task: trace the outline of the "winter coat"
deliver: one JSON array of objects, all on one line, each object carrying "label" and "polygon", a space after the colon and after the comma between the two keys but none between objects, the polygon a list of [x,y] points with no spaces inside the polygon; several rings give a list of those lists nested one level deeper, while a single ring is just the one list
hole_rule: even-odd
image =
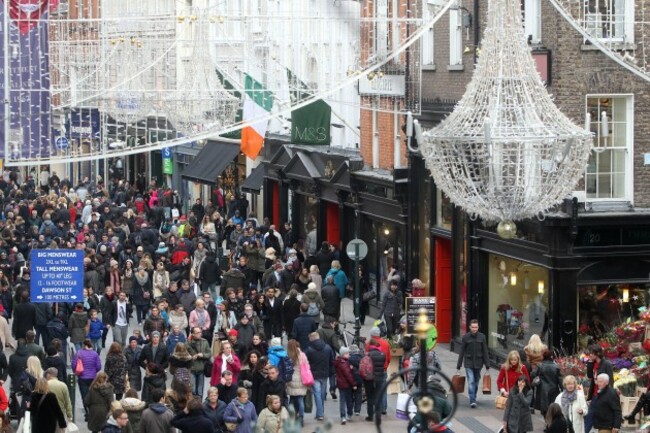
[{"label": "winter coat", "polygon": [[206,330],[210,329],[210,323],[211,323],[209,314],[206,309],[198,310],[200,309],[196,308],[190,312],[189,317],[189,325],[191,329],[195,327],[200,327],[202,331],[206,331]]},{"label": "winter coat", "polygon": [[336,384],[337,388],[342,389],[349,389],[357,385],[353,375],[352,370],[352,366],[349,361],[343,357],[339,356],[334,362],[336,374]]},{"label": "winter coat", "polygon": [[382,380],[385,372],[385,368],[384,368],[386,357],[384,353],[380,349],[378,346],[369,346],[367,354],[371,358],[373,365],[373,369],[374,381]]},{"label": "winter coat", "polygon": [[221,286],[222,290],[227,290],[225,289],[231,288],[235,289],[239,287],[244,287],[244,282],[246,278],[244,274],[237,268],[234,268],[229,270],[222,275],[222,281]]},{"label": "winter coat", "polygon": [[331,347],[325,343],[321,338],[316,340],[312,341],[305,351],[305,355],[307,356],[314,379],[325,379],[329,378],[333,371],[333,365],[335,357],[334,353]]},{"label": "winter coat", "polygon": [[532,372],[537,366],[539,364],[543,361],[543,350],[540,352],[534,352],[527,346],[523,349],[526,356],[526,361],[530,364],[530,368],[529,372]]},{"label": "winter coat", "polygon": [[[225,362],[221,354],[215,356],[213,362],[212,373],[210,382],[211,386],[215,386],[220,383],[221,377],[221,370],[224,362]],[[239,372],[241,368],[240,358],[233,352],[231,355],[233,359],[232,363],[228,365],[226,369],[233,373],[233,383],[237,383],[238,377]]]},{"label": "winter coat", "polygon": [[87,333],[86,329],[88,322],[88,314],[84,311],[82,312],[74,311],[68,322],[68,328],[70,332],[70,342],[74,344],[82,343],[86,337]]},{"label": "winter coat", "polygon": [[298,317],[293,320],[293,325],[290,332],[290,338],[297,340],[299,343],[301,348],[306,349],[310,345],[309,338],[309,334],[316,331],[318,329],[318,325],[311,316],[307,315],[307,313],[301,313]]},{"label": "winter coat", "polygon": [[280,359],[287,356],[286,350],[281,346],[270,346],[267,353],[270,364],[279,367]]},{"label": "winter coat", "polygon": [[540,377],[541,380],[535,391],[535,402],[534,407],[545,413],[550,403],[554,401],[556,396],[560,393],[561,385],[561,379],[559,366],[550,360],[545,360],[534,369],[531,375],[531,378]]},{"label": "winter coat", "polygon": [[123,394],[125,390],[125,381],[128,370],[127,358],[121,353],[110,353],[106,355],[104,371],[108,376],[108,381],[113,386],[115,394]]},{"label": "winter coat", "polygon": [[303,363],[307,364],[307,368],[309,368],[309,362],[305,354],[301,350],[299,353],[299,363],[294,363],[294,369],[291,381],[286,384],[286,392],[288,396],[305,396],[307,392],[308,387],[303,384],[302,376],[301,371],[301,366]]},{"label": "winter coat", "polygon": [[321,296],[324,302],[324,306],[322,311],[325,316],[330,316],[338,318],[340,313],[340,305],[341,299],[339,295],[339,290],[335,285],[331,284],[324,284],[321,291]]},{"label": "winter coat", "polygon": [[622,412],[620,399],[618,393],[610,386],[608,386],[604,389],[598,391],[597,395],[593,397],[590,406],[590,410],[593,416],[593,427],[595,430],[604,429],[609,429],[613,428],[620,429],[622,420]]},{"label": "winter coat", "polygon": [[240,349],[240,352],[237,353],[240,359],[246,356],[246,355],[251,349],[253,337],[258,331],[251,321],[250,321],[245,325],[240,322],[236,325],[235,325],[234,329],[238,331],[238,341]]},{"label": "winter coat", "polygon": [[9,357],[8,373],[11,380],[13,390],[18,391],[19,386],[20,382],[20,377],[26,368],[27,362],[28,357],[30,356],[26,349],[24,345],[19,345],[16,352]]},{"label": "winter coat", "polygon": [[400,317],[401,315],[403,300],[403,296],[402,292],[398,290],[394,292],[391,290],[387,290],[389,291],[384,292],[381,310],[379,316],[380,317],[384,316],[389,317]]},{"label": "winter coat", "polygon": [[289,418],[289,413],[285,407],[281,407],[278,413],[271,411],[268,407],[261,411],[258,417],[256,427],[258,433],[281,433],[284,422]]},{"label": "winter coat", "polygon": [[60,407],[56,397],[52,392],[45,395],[38,393],[33,393],[30,408],[32,425],[32,429],[30,433],[34,432],[43,433],[54,433],[58,431],[57,427],[64,428],[67,426],[66,418]]},{"label": "winter coat", "polygon": [[512,389],[517,386],[517,380],[521,375],[525,375],[528,379],[530,384],[530,379],[529,372],[523,364],[521,367],[521,373],[512,367],[508,368],[507,374],[502,366],[497,377],[497,385],[499,390],[504,389],[508,392]]},{"label": "winter coat", "polygon": [[139,362],[139,357],[141,353],[141,348],[137,346],[135,350],[128,346],[124,349],[124,353],[126,360],[127,370],[131,387],[138,391],[142,390],[142,373]]},{"label": "winter coat", "polygon": [[269,395],[278,395],[283,403],[287,401],[286,386],[285,382],[279,377],[274,381],[272,381],[267,377],[260,385],[259,391],[257,392],[255,406],[260,413],[266,406],[266,397]]},{"label": "winter coat", "polygon": [[325,277],[326,281],[328,276],[333,276],[334,280],[334,285],[337,287],[339,296],[341,299],[345,297],[345,293],[346,287],[349,282],[347,277],[344,272],[340,269],[336,269],[332,268],[328,272]]},{"label": "winter coat", "polygon": [[329,323],[323,323],[321,327],[317,331],[320,336],[320,339],[330,346],[335,353],[335,354],[339,353],[341,346],[341,341],[339,337],[335,331]]},{"label": "winter coat", "polygon": [[482,368],[484,364],[486,369],[489,369],[489,359],[486,339],[485,334],[478,332],[475,335],[468,331],[462,338],[460,353],[459,354],[456,368],[459,370],[464,363],[464,368],[478,369]]},{"label": "winter coat", "polygon": [[183,290],[179,290],[178,294],[178,298],[179,302],[183,305],[185,312],[190,312],[194,309],[194,305],[196,301],[196,296],[193,289],[190,287],[188,291]]},{"label": "winter coat", "polygon": [[530,406],[532,402],[533,392],[529,389],[524,389],[524,392],[519,392],[519,389],[514,389],[509,394],[504,413],[503,419],[506,423],[508,432],[518,433],[533,432],[533,427]]},{"label": "winter coat", "polygon": [[[285,299],[282,306],[283,327],[286,333],[290,333],[292,330],[294,322],[301,314],[300,308],[301,302],[296,298],[289,298],[291,297]],[[301,345],[301,347],[307,347],[302,345]]]},{"label": "winter coat", "polygon": [[113,387],[110,383],[106,383],[94,388],[91,387],[84,401],[84,405],[88,410],[88,422],[87,420],[88,429],[92,431],[99,431],[105,424],[109,414],[114,392]]},{"label": "winter coat", "polygon": [[174,413],[163,404],[156,402],[157,403],[150,404],[148,408],[142,412],[140,424],[140,429],[139,433],[171,433],[176,431],[171,425],[171,422],[174,417]]},{"label": "winter coat", "polygon": [[94,340],[102,339],[102,332],[106,326],[100,319],[92,320],[92,318],[89,322],[89,328],[87,337]]},{"label": "winter coat", "polygon": [[161,315],[155,316],[149,316],[145,321],[143,327],[143,334],[146,336],[151,337],[151,334],[155,331],[159,332],[162,337],[167,330],[167,327],[165,321]]},{"label": "winter coat", "polygon": [[40,326],[46,326],[49,321],[53,318],[52,308],[50,303],[39,303],[35,305],[35,325]]},{"label": "winter coat", "polygon": [[229,403],[224,413],[224,421],[226,422],[237,423],[237,427],[234,433],[252,433],[251,423],[255,423],[258,418],[255,406],[249,401],[242,406],[237,399],[235,399]]},{"label": "winter coat", "polygon": [[325,305],[319,290],[315,289],[307,289],[304,293],[301,302],[305,303],[309,305],[314,302],[318,307],[319,311],[318,315],[313,316],[314,320],[318,322],[320,321],[320,312],[324,309]]},{"label": "winter coat", "polygon": [[192,338],[187,344],[187,348],[189,353],[193,355],[200,353],[204,356],[196,359],[192,362],[191,371],[194,372],[203,372],[203,369],[205,360],[209,360],[211,356],[211,350],[208,341],[202,338],[200,339],[196,339]]},{"label": "winter coat", "polygon": [[[84,371],[79,375],[79,379],[93,380],[96,377],[98,372],[102,371],[102,366],[100,358],[96,351],[91,349],[83,348],[75,354],[71,363],[73,371],[76,367],[78,358],[79,360],[80,358],[84,368]],[[102,426],[98,426],[99,429]]]},{"label": "winter coat", "polygon": [[[584,418],[587,414],[589,410],[589,406],[587,404],[584,393],[580,388],[575,391],[577,393],[576,398],[573,402],[569,404],[568,411],[564,415],[567,420],[572,423],[575,432],[584,432]],[[562,406],[562,398],[563,392],[556,397],[555,402],[561,406]],[[582,415],[578,412],[582,408]]]},{"label": "winter coat", "polygon": [[217,400],[217,404],[216,408],[212,408],[207,398],[203,405],[204,415],[212,421],[214,431],[216,432],[221,431],[225,429],[223,418],[227,404],[221,400]]},{"label": "winter coat", "polygon": [[[146,280],[142,282],[138,281],[138,277],[137,273],[134,273],[133,284],[133,293],[131,299],[131,303],[138,306],[142,306],[149,305],[153,299],[151,279],[149,277],[147,273],[145,273],[146,277]],[[149,298],[145,297],[145,293],[148,293],[148,297]]]},{"label": "winter coat", "polygon": [[166,373],[163,373],[159,375],[146,375],[143,382],[142,396],[142,400],[149,404],[154,403],[151,398],[151,392],[155,389],[160,389],[165,391],[166,387]]},{"label": "winter coat", "polygon": [[213,433],[213,425],[211,420],[206,416],[204,414],[203,410],[193,411],[188,413],[182,412],[178,412],[171,421],[171,425],[177,428],[183,433]]},{"label": "winter coat", "polygon": [[315,261],[319,268],[320,274],[322,276],[326,274],[330,268],[331,263],[334,259],[333,255],[327,246],[325,249],[321,248],[315,255]]},{"label": "winter coat", "polygon": [[173,309],[169,314],[169,327],[170,331],[174,329],[174,326],[178,326],[181,333],[185,333],[185,329],[189,327],[189,323],[187,315],[183,312],[179,314]]},{"label": "winter coat", "polygon": [[67,367],[65,361],[65,359],[57,354],[58,355],[46,357],[43,363],[43,369],[44,371],[51,367],[56,368],[58,372],[57,377],[61,382],[66,383],[67,381]]},{"label": "winter coat", "polygon": [[145,345],[142,349],[139,359],[140,366],[143,368],[146,368],[147,364],[145,360],[149,363],[154,363],[159,365],[166,369],[168,366],[169,355],[165,346],[162,342],[160,342],[157,349],[155,356],[155,358],[153,354],[153,348],[151,343]]},{"label": "winter coat", "polygon": [[586,396],[587,401],[590,401],[593,396],[595,395],[597,388],[595,381],[598,375],[604,373],[609,375],[610,381],[610,385],[614,383],[613,374],[613,367],[612,363],[608,360],[603,358],[598,365],[597,369],[598,370],[594,372],[595,365],[589,361],[587,364],[587,377],[591,380],[590,382],[589,395]]},{"label": "winter coat", "polygon": [[552,420],[551,426],[547,426],[544,430],[545,433],[567,433],[568,429],[568,425],[566,420],[565,420],[564,416],[559,416]]},{"label": "winter coat", "polygon": [[203,290],[206,290],[209,285],[214,283],[218,283],[221,277],[221,271],[219,266],[216,261],[216,257],[213,255],[207,255],[200,265],[198,273],[198,279],[201,281]]},{"label": "winter coat", "polygon": [[143,412],[146,407],[146,403],[138,398],[133,398],[129,397],[127,398],[123,398],[120,402],[123,409],[127,412],[129,419],[129,424],[133,432],[134,433],[140,433],[140,424]]}]

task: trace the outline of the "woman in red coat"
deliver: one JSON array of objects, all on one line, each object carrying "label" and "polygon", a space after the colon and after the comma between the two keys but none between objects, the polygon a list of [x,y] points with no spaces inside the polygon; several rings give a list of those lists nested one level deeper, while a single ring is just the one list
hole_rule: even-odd
[{"label": "woman in red coat", "polygon": [[238,377],[241,367],[240,360],[232,350],[231,342],[225,341],[221,343],[221,351],[216,357],[215,355],[212,369],[211,380],[210,379],[211,386],[215,386],[221,383],[221,378],[223,371],[231,371],[233,375],[233,383],[237,383]]},{"label": "woman in red coat", "polygon": [[349,361],[350,351],[347,347],[342,347],[339,352],[340,356],[336,358],[334,363],[336,375],[336,384],[339,390],[340,396],[339,405],[342,425],[346,424],[347,420],[351,418],[353,414],[353,405],[352,392],[358,388],[352,370],[352,366]]},{"label": "woman in red coat", "polygon": [[508,396],[511,389],[517,385],[517,380],[522,374],[525,375],[530,383],[530,375],[526,368],[522,363],[519,355],[517,351],[511,351],[508,355],[505,363],[502,365],[497,378],[497,384],[501,395]]}]

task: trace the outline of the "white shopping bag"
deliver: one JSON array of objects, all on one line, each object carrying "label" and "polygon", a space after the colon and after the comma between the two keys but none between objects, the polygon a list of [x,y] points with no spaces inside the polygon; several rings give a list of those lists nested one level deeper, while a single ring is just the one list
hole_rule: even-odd
[{"label": "white shopping bag", "polygon": [[412,397],[407,393],[399,393],[397,397],[396,412],[396,419],[409,420],[409,404],[412,403]]}]

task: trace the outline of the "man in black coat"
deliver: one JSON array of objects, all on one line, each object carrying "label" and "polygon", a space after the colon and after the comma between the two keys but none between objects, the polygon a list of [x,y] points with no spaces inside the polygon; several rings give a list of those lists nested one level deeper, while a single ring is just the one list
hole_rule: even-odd
[{"label": "man in black coat", "polygon": [[216,255],[214,251],[209,251],[206,253],[206,257],[202,262],[198,271],[198,279],[200,282],[201,291],[205,292],[209,291],[211,295],[216,297],[217,293],[216,289],[218,284],[221,282],[221,270],[216,260]]},{"label": "man in black coat", "polygon": [[597,393],[593,396],[591,404],[588,411],[593,414],[593,427],[598,431],[610,431],[613,433],[617,433],[621,426],[622,418],[621,403],[617,392],[609,385],[610,381],[609,376],[605,373],[600,373],[596,379]]},{"label": "man in black coat", "polygon": [[151,343],[145,345],[142,349],[139,360],[139,363],[141,367],[146,369],[148,363],[153,363],[162,366],[165,370],[168,366],[169,357],[166,346],[160,343],[161,336],[158,331],[154,331],[151,335]]},{"label": "man in black coat", "polygon": [[478,320],[474,319],[470,321],[470,332],[465,334],[462,339],[462,343],[457,363],[457,370],[460,371],[461,365],[464,364],[468,381],[468,391],[471,408],[476,408],[476,399],[478,384],[481,377],[481,370],[484,364],[487,372],[489,369],[489,361],[487,343],[485,335],[479,332],[479,327]]},{"label": "man in black coat", "polygon": [[[586,396],[587,402],[593,399],[598,392],[597,379],[601,374],[606,374],[609,378],[608,383],[613,383],[613,366],[609,360],[605,359],[602,347],[597,344],[593,344],[588,348],[589,356],[589,360],[587,363],[587,376],[591,381],[589,395]],[[590,408],[584,420],[585,424],[585,432],[590,431],[594,423],[595,412]]]},{"label": "man in black coat", "polygon": [[328,276],[321,290],[321,296],[325,305],[324,304],[323,313],[324,315],[333,317],[338,321],[340,313],[340,304],[339,289],[334,285],[333,276]]},{"label": "man in black coat", "polygon": [[24,289],[20,294],[20,303],[14,307],[14,317],[12,325],[12,333],[15,339],[24,339],[26,335],[27,331],[34,329],[36,322],[36,309],[34,305],[30,303],[29,292]]},{"label": "man in black coat", "polygon": [[288,407],[288,401],[286,391],[286,384],[279,376],[279,368],[273,365],[268,368],[268,377],[261,383],[259,391],[257,394],[257,400],[255,403],[256,408],[260,413],[266,406],[266,395],[275,395],[279,396],[283,407]]},{"label": "man in black coat", "polygon": [[273,337],[282,337],[282,301],[275,296],[275,288],[270,287],[266,289],[266,294],[263,307],[264,314],[263,319],[265,337],[269,340]]},{"label": "man in black coat", "polygon": [[318,325],[311,316],[307,315],[307,313],[309,306],[305,303],[300,304],[300,315],[294,320],[292,329],[290,333],[290,337],[298,341],[303,351],[309,347],[309,334],[310,334],[318,329]]},{"label": "man in black coat", "polygon": [[331,263],[334,258],[329,245],[328,242],[322,242],[321,249],[316,253],[315,257],[315,261],[319,268],[320,274],[321,276],[325,276],[331,267]]},{"label": "man in black coat", "polygon": [[324,404],[327,394],[327,383],[330,376],[334,371],[334,362],[335,356],[332,348],[320,339],[320,335],[316,332],[312,332],[309,336],[310,343],[305,352],[308,359],[314,380],[313,390],[316,408],[316,420],[322,420],[324,416]]}]

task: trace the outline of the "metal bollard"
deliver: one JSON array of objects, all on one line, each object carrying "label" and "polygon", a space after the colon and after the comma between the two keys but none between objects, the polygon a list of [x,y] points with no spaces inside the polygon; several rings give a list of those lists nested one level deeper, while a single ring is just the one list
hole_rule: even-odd
[{"label": "metal bollard", "polygon": [[77,378],[75,374],[68,374],[67,377],[67,385],[71,401],[73,418],[73,423],[75,420],[75,413],[76,391],[76,384]]}]

